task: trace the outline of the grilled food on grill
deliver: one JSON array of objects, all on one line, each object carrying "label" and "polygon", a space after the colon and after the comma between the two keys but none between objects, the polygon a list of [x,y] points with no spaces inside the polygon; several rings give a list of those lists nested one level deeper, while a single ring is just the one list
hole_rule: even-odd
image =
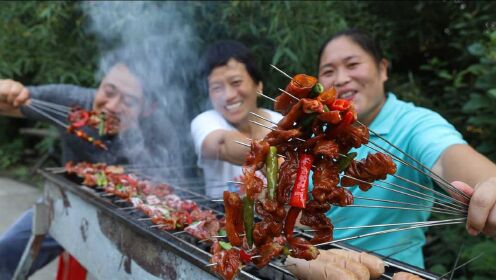
[{"label": "grilled food on grill", "polygon": [[392,279],[395,280],[422,280],[424,279],[416,275],[410,273],[404,272],[399,272],[394,274]]},{"label": "grilled food on grill", "polygon": [[385,269],[385,265],[383,260],[375,256],[368,254],[364,252],[358,252],[346,250],[336,249],[330,249],[326,252],[342,256],[346,259],[355,261],[360,263],[366,266],[370,272],[370,276],[372,279],[376,279],[380,277],[384,273]]},{"label": "grilled food on grill", "polygon": [[115,195],[122,199],[128,200],[135,207],[146,215],[151,218],[152,223],[156,224],[161,229],[170,231],[183,229],[188,233],[200,240],[212,238],[212,236],[219,235],[219,231],[223,230],[225,223],[221,220],[217,219],[216,215],[210,210],[202,210],[195,201],[182,199],[178,196],[174,194],[172,189],[168,184],[156,183],[146,180],[141,180],[130,174],[124,173],[124,169],[119,166],[112,166],[99,163],[93,164],[84,162],[77,164],[69,162],[65,165],[65,169],[68,174],[74,174],[83,179],[83,184],[90,187],[101,188],[107,193]]},{"label": "grilled food on grill", "polygon": [[334,249],[330,250],[323,250],[316,260],[308,261],[292,258],[291,257],[286,260],[286,267],[300,279],[324,280],[333,279],[351,279],[366,280],[379,278],[384,272],[384,262],[379,258],[363,252],[361,253],[339,249]]},{"label": "grilled food on grill", "polygon": [[305,280],[358,280],[357,276],[351,271],[338,266],[333,263],[329,263],[322,261],[318,260],[308,261],[301,259],[296,258],[288,257],[286,264],[287,269],[295,275],[298,279]]}]

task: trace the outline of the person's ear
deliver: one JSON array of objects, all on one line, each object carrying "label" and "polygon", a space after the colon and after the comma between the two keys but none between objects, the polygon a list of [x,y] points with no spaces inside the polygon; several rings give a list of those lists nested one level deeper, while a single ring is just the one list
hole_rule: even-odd
[{"label": "person's ear", "polygon": [[263,92],[263,83],[264,82],[260,81],[257,86],[257,92]]},{"label": "person's ear", "polygon": [[380,77],[383,83],[387,81],[388,79],[388,71],[389,63],[387,59],[382,59],[379,64],[379,71]]}]

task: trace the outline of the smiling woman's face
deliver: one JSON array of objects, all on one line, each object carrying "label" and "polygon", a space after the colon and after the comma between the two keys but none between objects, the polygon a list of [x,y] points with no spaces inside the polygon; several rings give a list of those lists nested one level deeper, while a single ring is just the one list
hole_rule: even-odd
[{"label": "smiling woman's face", "polygon": [[334,85],[338,92],[338,97],[352,101],[358,114],[359,119],[366,123],[370,123],[375,117],[384,103],[385,102],[384,83],[387,79],[387,60],[382,60],[378,65],[371,55],[351,39],[345,36],[341,36],[334,39],[327,44],[322,54],[319,66],[319,80],[326,89]]},{"label": "smiling woman's face", "polygon": [[208,77],[208,88],[209,96],[215,110],[222,114],[227,121],[236,127],[247,123],[250,111],[255,112],[257,107],[257,92],[262,90],[262,83],[255,83],[249,74],[244,64],[234,59],[230,59],[225,65],[214,68]]}]

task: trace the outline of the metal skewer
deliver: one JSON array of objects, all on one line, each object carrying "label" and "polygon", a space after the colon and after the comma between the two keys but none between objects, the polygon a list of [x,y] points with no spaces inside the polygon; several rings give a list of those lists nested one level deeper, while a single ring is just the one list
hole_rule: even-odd
[{"label": "metal skewer", "polygon": [[[399,185],[385,181],[380,180],[374,181],[377,183],[370,183],[354,177],[345,174],[341,174],[340,176],[350,178],[359,182],[366,183],[368,183],[375,187],[377,187],[404,195],[412,197],[429,202],[435,204],[457,211],[461,213],[466,213],[466,210],[462,209],[454,208],[445,204],[438,202],[435,201],[436,197],[435,197],[415,191]],[[377,182],[383,183],[389,185],[402,189],[416,193],[423,196],[424,197],[422,197],[408,193],[398,190],[387,187],[382,185],[378,185]],[[426,198],[432,198],[435,200],[430,200]]]},{"label": "metal skewer", "polygon": [[[373,198],[363,197],[358,196],[354,196],[355,199],[367,200],[372,201],[377,201],[382,202],[399,204],[406,205],[417,206],[424,207],[427,205],[421,205],[423,204],[405,202],[390,200]],[[448,211],[447,209],[446,209],[433,206],[431,208],[435,210],[446,211]],[[464,212],[459,212],[449,211],[450,213],[455,213],[460,214]]]},{"label": "metal skewer", "polygon": [[262,96],[267,99],[272,100],[270,101],[276,102],[276,100],[264,94],[260,91],[258,91],[257,94]]},{"label": "metal skewer", "polygon": [[439,279],[441,279],[451,273],[463,267],[477,259],[481,257],[485,254],[485,252],[481,252],[481,253],[467,261],[460,265],[455,267],[453,270],[454,271],[450,271],[440,276]]},{"label": "metal skewer", "polygon": [[28,104],[27,103],[26,107],[47,118],[57,124],[67,129],[68,127],[69,126],[58,119],[45,112],[38,108],[32,105]]},{"label": "metal skewer", "polygon": [[[447,191],[447,189],[454,191],[453,187],[448,182],[448,186],[447,186],[434,177],[433,179],[433,176],[428,174],[422,170],[414,166],[409,164],[390,152],[374,143],[371,141],[368,142],[370,143],[377,147],[391,156],[396,160],[401,163],[415,170],[424,175],[425,175],[433,180],[437,183],[438,183],[440,187]],[[466,206],[468,206],[469,205],[464,202],[451,198],[455,201]],[[378,152],[380,152],[380,151],[366,144],[363,145],[367,147]],[[469,200],[468,196],[466,198]]]},{"label": "metal skewer", "polygon": [[[447,187],[453,191],[457,192],[460,195],[468,200],[470,200],[470,199],[466,194],[459,190],[450,183],[448,182],[443,178],[428,168],[423,164],[419,161],[393,144],[389,141],[375,132],[369,129],[370,133],[371,132],[377,137],[384,141],[392,147],[394,148],[407,157],[427,170],[432,176],[425,174],[437,182],[439,181],[431,177],[434,176],[436,177],[444,183]],[[363,126],[367,126],[366,125],[362,123],[357,120],[357,124],[358,123]]]},{"label": "metal skewer", "polygon": [[[395,223],[381,224],[369,225],[359,226],[339,227],[335,227],[334,230],[342,230],[359,229],[366,228],[385,227],[398,226],[413,225],[417,225],[435,223],[447,222],[458,221],[463,221],[467,219],[465,218],[456,218],[454,219],[450,219],[433,221],[417,222],[411,222]],[[311,229],[307,229],[309,230],[304,230],[304,232],[314,232],[319,230]]]},{"label": "metal skewer", "polygon": [[318,244],[314,245],[315,246],[322,246],[329,245],[335,243],[344,241],[357,239],[365,237],[378,235],[395,232],[414,229],[418,228],[422,228],[443,225],[449,225],[460,224],[465,223],[466,218],[465,220],[448,222],[441,222],[431,223],[427,224],[423,223],[420,225],[416,225],[408,227],[404,227],[386,230],[371,233],[363,234],[331,241]]},{"label": "metal skewer", "polygon": [[63,105],[54,103],[41,100],[37,99],[31,99],[30,98],[31,102],[33,102],[44,105],[44,106],[49,107],[55,108],[61,111],[69,112],[71,109],[70,107]]}]

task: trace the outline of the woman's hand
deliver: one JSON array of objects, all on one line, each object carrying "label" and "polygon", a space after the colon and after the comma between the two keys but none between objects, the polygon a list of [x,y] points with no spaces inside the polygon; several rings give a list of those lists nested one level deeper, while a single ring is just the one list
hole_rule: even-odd
[{"label": "woman's hand", "polygon": [[[466,183],[458,181],[452,182],[452,185],[470,197],[466,227],[469,234],[475,236],[482,232],[484,234],[489,236],[496,237],[496,177],[492,177],[478,184],[473,188]],[[455,193],[454,197],[462,201],[465,200]]]}]

